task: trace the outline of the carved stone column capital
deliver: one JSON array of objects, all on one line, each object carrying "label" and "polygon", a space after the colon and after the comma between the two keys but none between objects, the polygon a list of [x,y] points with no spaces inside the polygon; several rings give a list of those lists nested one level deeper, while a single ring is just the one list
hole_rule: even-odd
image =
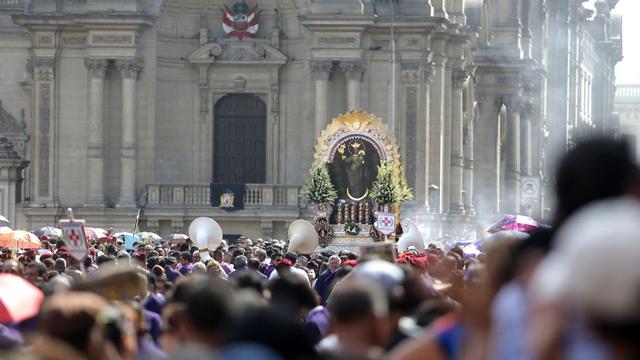
[{"label": "carved stone column capital", "polygon": [[517,113],[519,114],[524,110],[525,106],[524,102],[520,96],[509,96],[503,98],[504,103],[507,107],[507,111],[510,113]]},{"label": "carved stone column capital", "polygon": [[431,60],[434,66],[439,67],[446,65],[448,59],[446,55],[437,53],[433,53],[432,56],[432,60]]},{"label": "carved stone column capital", "polygon": [[55,60],[52,58],[34,58],[31,62],[31,67],[35,81],[53,81],[54,76],[54,72]]},{"label": "carved stone column capital", "polygon": [[144,66],[144,61],[139,58],[134,58],[130,59],[116,59],[115,64],[116,69],[120,71],[124,79],[125,78],[136,79],[138,75],[142,70]]},{"label": "carved stone column capital", "polygon": [[346,76],[348,80],[352,80],[361,81],[363,75],[367,67],[366,62],[359,60],[354,61],[341,61],[339,64],[340,69],[345,72]]},{"label": "carved stone column capital", "polygon": [[313,75],[315,80],[328,80],[331,74],[333,67],[333,61],[317,60],[310,60],[309,63],[311,71]]},{"label": "carved stone column capital", "polygon": [[416,62],[405,62],[401,64],[401,81],[403,84],[412,85],[418,84],[420,80],[420,64]]},{"label": "carved stone column capital", "polygon": [[97,59],[85,58],[85,66],[87,67],[89,74],[92,78],[104,78],[108,64],[106,59]]},{"label": "carved stone column capital", "polygon": [[469,79],[470,74],[463,68],[454,68],[452,74],[452,83],[453,89],[458,90],[462,90],[466,81]]}]

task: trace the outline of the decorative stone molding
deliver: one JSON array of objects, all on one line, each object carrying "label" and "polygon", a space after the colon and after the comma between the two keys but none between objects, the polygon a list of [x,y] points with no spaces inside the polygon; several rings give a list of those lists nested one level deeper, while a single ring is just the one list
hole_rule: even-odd
[{"label": "decorative stone molding", "polygon": [[51,58],[36,58],[31,61],[31,67],[35,81],[53,81],[54,76],[54,72],[55,60]]},{"label": "decorative stone molding", "polygon": [[461,68],[454,68],[452,74],[452,85],[455,90],[462,90],[463,87],[466,82],[469,78],[469,74],[465,69]]},{"label": "decorative stone molding", "polygon": [[188,61],[195,64],[204,63],[210,63],[233,64],[242,63],[274,65],[281,65],[287,63],[287,56],[278,50],[268,45],[263,45],[253,42],[243,42],[241,43],[231,42],[222,44],[212,43],[206,44],[195,51],[187,57]]},{"label": "decorative stone molding", "polygon": [[524,102],[520,96],[510,96],[505,98],[504,99],[504,103],[507,107],[507,111],[513,113],[520,113],[524,110],[525,106]]},{"label": "decorative stone molding", "polygon": [[106,59],[94,59],[87,58],[85,61],[85,66],[87,67],[89,74],[92,78],[104,78],[107,70],[108,63]]},{"label": "decorative stone molding", "polygon": [[117,59],[115,62],[115,66],[117,70],[121,72],[123,78],[136,79],[144,67],[144,63],[142,59],[138,58],[131,59]]},{"label": "decorative stone molding", "polygon": [[273,121],[276,122],[278,121],[279,113],[280,112],[279,105],[279,85],[277,82],[273,82],[270,87],[271,89],[270,93],[271,95],[271,112],[273,116]]},{"label": "decorative stone molding", "polygon": [[416,62],[402,62],[401,65],[401,83],[409,85],[417,85],[420,81],[420,64]]},{"label": "decorative stone molding", "polygon": [[432,62],[427,62],[424,66],[424,80],[426,84],[430,84],[432,82],[435,70],[434,66]]},{"label": "decorative stone molding", "polygon": [[432,53],[432,60],[431,60],[434,66],[439,67],[446,65],[446,64],[448,60],[447,56],[443,54],[434,53],[433,55]]},{"label": "decorative stone molding", "polygon": [[310,60],[309,63],[311,71],[313,75],[316,80],[328,80],[330,76],[333,69],[333,62],[331,61]]},{"label": "decorative stone molding", "polygon": [[355,61],[341,61],[339,64],[340,69],[345,72],[345,74],[348,80],[352,80],[361,81],[364,73],[367,67],[367,63],[361,60],[357,60]]}]

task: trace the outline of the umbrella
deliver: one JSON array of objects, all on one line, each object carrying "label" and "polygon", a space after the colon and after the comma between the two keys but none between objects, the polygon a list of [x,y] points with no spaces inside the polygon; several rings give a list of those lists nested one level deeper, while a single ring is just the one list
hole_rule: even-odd
[{"label": "umbrella", "polygon": [[0,323],[7,324],[20,322],[27,319],[32,318],[38,314],[41,304],[44,299],[44,294],[36,287],[26,280],[18,276],[6,273],[8,274],[0,274]]},{"label": "umbrella", "polygon": [[487,230],[487,232],[492,233],[496,233],[500,231],[507,230],[517,231],[521,232],[530,233],[538,229],[540,226],[537,221],[532,218],[528,216],[518,215],[505,215],[500,221],[490,226]]},{"label": "umbrella", "polygon": [[16,247],[26,249],[36,249],[42,246],[40,241],[37,236],[29,232],[21,230],[17,230],[9,232],[4,232],[0,233],[0,247]]},{"label": "umbrella", "polygon": [[148,240],[159,241],[163,239],[158,235],[156,233],[150,232],[140,232],[136,234],[137,237],[144,240]]},{"label": "umbrella", "polygon": [[1,215],[0,216],[0,225],[7,226],[10,224],[9,220],[5,217]]},{"label": "umbrella", "polygon": [[57,239],[62,238],[62,230],[54,227],[48,226],[46,226],[41,228],[35,233],[39,236],[45,236],[50,239]]},{"label": "umbrella", "polygon": [[112,237],[119,239],[121,239],[127,236],[135,237],[135,234],[134,234],[130,232],[117,232],[113,234],[112,233]]},{"label": "umbrella", "polygon": [[13,232],[13,230],[9,227],[5,226],[1,226],[3,227],[0,227],[0,233]]},{"label": "umbrella", "polygon": [[86,239],[89,240],[100,240],[98,239],[103,238],[107,237],[107,231],[101,228],[85,227],[84,226],[84,231]]},{"label": "umbrella", "polygon": [[507,239],[511,238],[517,240],[523,240],[529,237],[529,234],[523,232],[506,230],[507,231],[500,231],[480,239],[476,241],[473,245],[479,250],[483,250],[483,247],[495,241],[502,239]]},{"label": "umbrella", "polygon": [[169,241],[173,244],[175,244],[186,240],[189,238],[188,235],[176,233],[169,235],[165,240]]}]

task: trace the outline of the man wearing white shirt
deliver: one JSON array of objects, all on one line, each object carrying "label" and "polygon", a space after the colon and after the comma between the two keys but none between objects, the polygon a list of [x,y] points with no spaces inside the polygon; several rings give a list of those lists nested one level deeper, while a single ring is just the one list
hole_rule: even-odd
[{"label": "man wearing white shirt", "polygon": [[276,270],[271,273],[269,277],[270,282],[275,279],[281,276],[280,272],[289,272],[293,275],[300,278],[305,280],[303,281],[310,286],[311,286],[308,275],[305,271],[294,266],[297,260],[297,254],[291,252],[285,253],[285,259],[281,263],[276,265]]}]

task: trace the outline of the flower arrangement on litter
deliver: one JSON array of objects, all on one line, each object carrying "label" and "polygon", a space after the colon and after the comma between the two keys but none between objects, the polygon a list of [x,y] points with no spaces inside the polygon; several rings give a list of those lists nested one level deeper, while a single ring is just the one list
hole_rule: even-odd
[{"label": "flower arrangement on litter", "polygon": [[356,223],[350,220],[348,220],[344,225],[344,230],[346,234],[353,235],[358,235],[361,230],[360,226]]}]

